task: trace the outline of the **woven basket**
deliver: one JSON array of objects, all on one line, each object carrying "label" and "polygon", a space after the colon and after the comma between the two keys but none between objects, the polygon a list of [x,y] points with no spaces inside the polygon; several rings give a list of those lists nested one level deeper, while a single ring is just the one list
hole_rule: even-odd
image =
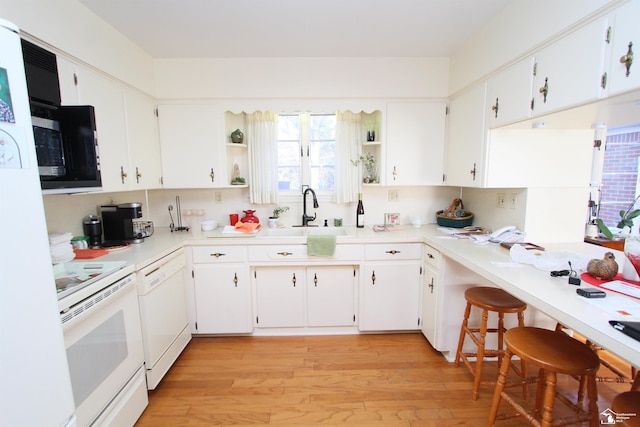
[{"label": "woven basket", "polygon": [[444,210],[439,210],[441,211],[436,212],[437,223],[439,226],[455,228],[461,228],[466,227],[472,225],[474,214],[468,211],[464,211],[467,216],[461,217],[451,217],[443,215]]}]

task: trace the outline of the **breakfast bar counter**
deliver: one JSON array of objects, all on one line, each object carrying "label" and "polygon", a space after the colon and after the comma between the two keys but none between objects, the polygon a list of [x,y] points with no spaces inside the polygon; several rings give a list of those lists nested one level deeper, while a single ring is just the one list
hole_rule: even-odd
[{"label": "breakfast bar counter", "polygon": [[[638,309],[628,317],[611,310],[611,303],[622,301],[640,307],[639,300],[608,291],[605,299],[586,299],[576,294],[577,286],[569,285],[566,277],[551,277],[548,271],[541,270],[529,264],[517,264],[512,261],[509,250],[492,243],[480,245],[468,239],[458,239],[441,232],[435,224],[419,227],[403,226],[393,231],[374,232],[371,227],[362,228],[346,227],[336,239],[338,245],[369,245],[378,243],[401,244],[424,244],[425,249],[425,266],[429,265],[428,252],[432,249],[439,252],[437,271],[439,285],[435,307],[436,337],[429,340],[448,360],[452,359],[464,308],[463,290],[471,286],[498,286],[528,304],[531,317],[542,312],[549,328],[557,321],[633,365],[640,368],[640,343],[609,326],[609,320],[627,317],[639,320]],[[189,232],[171,232],[167,229],[158,228],[152,237],[144,242],[99,258],[102,261],[125,260],[139,269],[182,247],[213,246],[246,246],[284,244],[291,245],[305,245],[306,239],[303,231],[278,234],[265,229],[253,236],[226,236],[221,229],[194,235]],[[546,253],[574,253],[590,259],[601,259],[606,251],[613,251],[622,271],[625,260],[623,253],[612,249],[582,242],[546,244],[542,242],[534,242],[546,248]],[[365,260],[350,262],[357,264],[363,269]],[[322,259],[308,258],[315,263],[322,264]],[[301,260],[290,262],[302,264],[307,261]],[[528,324],[541,324],[533,319]],[[583,281],[581,287],[591,287]],[[333,262],[329,257],[327,263]]]},{"label": "breakfast bar counter", "polygon": [[[607,297],[603,299],[587,299],[576,294],[577,286],[568,284],[568,277],[551,277],[548,271],[543,271],[529,264],[517,264],[513,263],[508,250],[496,244],[478,245],[467,239],[448,239],[434,228],[427,227],[425,234],[425,242],[440,250],[444,259],[443,288],[451,285],[445,281],[451,272],[446,270],[465,268],[480,278],[503,289],[558,322],[597,344],[636,367],[640,367],[640,342],[616,330],[609,324],[609,320],[622,320],[625,316],[611,311],[611,302],[618,301],[625,304],[637,305],[640,311],[640,301],[636,299],[605,290]],[[624,253],[604,247],[578,242],[563,244],[541,244],[547,252],[574,253],[590,259],[602,259],[605,252],[609,251],[613,252],[621,270],[625,261]],[[638,311],[629,315],[629,320],[640,320]],[[592,287],[582,281],[581,287]],[[462,316],[462,310],[457,315]]]}]

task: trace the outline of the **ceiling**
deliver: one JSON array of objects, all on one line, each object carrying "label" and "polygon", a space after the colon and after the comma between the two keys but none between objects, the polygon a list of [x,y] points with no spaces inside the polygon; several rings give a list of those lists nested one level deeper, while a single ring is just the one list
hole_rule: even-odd
[{"label": "ceiling", "polygon": [[155,58],[312,57],[448,57],[513,0],[235,0],[77,0]]}]

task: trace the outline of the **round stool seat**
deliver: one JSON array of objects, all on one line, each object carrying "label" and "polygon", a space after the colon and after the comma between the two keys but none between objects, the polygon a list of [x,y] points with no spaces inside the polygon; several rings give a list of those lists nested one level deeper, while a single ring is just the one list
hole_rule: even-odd
[{"label": "round stool seat", "polygon": [[485,310],[493,311],[497,311],[505,313],[514,313],[526,309],[526,304],[503,290],[499,288],[487,287],[470,287],[465,292],[465,299],[473,305]]},{"label": "round stool seat", "polygon": [[546,370],[572,375],[580,375],[599,369],[599,357],[592,349],[575,339],[563,333],[550,330],[532,327],[525,328],[515,328],[508,330],[505,334],[505,342],[508,348],[522,359]]},{"label": "round stool seat", "polygon": [[[629,391],[620,394],[615,397],[612,403],[612,409],[616,414],[621,414],[619,420],[617,420],[619,425],[631,427],[640,427],[640,391]],[[629,416],[625,416],[623,421],[623,414],[627,414]]]},{"label": "round stool seat", "polygon": [[[492,426],[498,417],[498,410],[502,400],[509,404],[517,413],[509,415],[501,414],[500,419],[509,418],[515,415],[524,416],[531,425],[538,426],[565,425],[588,422],[591,427],[598,426],[599,412],[597,402],[596,372],[600,364],[598,355],[591,347],[561,332],[533,327],[518,327],[507,330],[504,336],[506,350],[495,390],[490,412],[488,425]],[[531,364],[539,368],[536,380],[537,385],[534,410],[528,410],[518,403],[504,390],[510,361],[513,356],[518,356],[523,363]],[[557,392],[557,373],[581,378],[586,384],[588,403],[585,408],[582,404],[576,405],[564,395]],[[565,417],[554,424],[554,408],[556,399],[568,406],[574,411],[572,416]]]}]

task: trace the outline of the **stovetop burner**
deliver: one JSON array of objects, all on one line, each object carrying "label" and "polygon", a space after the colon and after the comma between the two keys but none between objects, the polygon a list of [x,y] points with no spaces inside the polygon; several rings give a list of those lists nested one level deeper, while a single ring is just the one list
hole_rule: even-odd
[{"label": "stovetop burner", "polygon": [[54,274],[58,300],[60,300],[69,295],[95,282],[106,275],[122,268],[127,263],[124,261],[90,262],[74,261],[60,264],[54,266]]}]

